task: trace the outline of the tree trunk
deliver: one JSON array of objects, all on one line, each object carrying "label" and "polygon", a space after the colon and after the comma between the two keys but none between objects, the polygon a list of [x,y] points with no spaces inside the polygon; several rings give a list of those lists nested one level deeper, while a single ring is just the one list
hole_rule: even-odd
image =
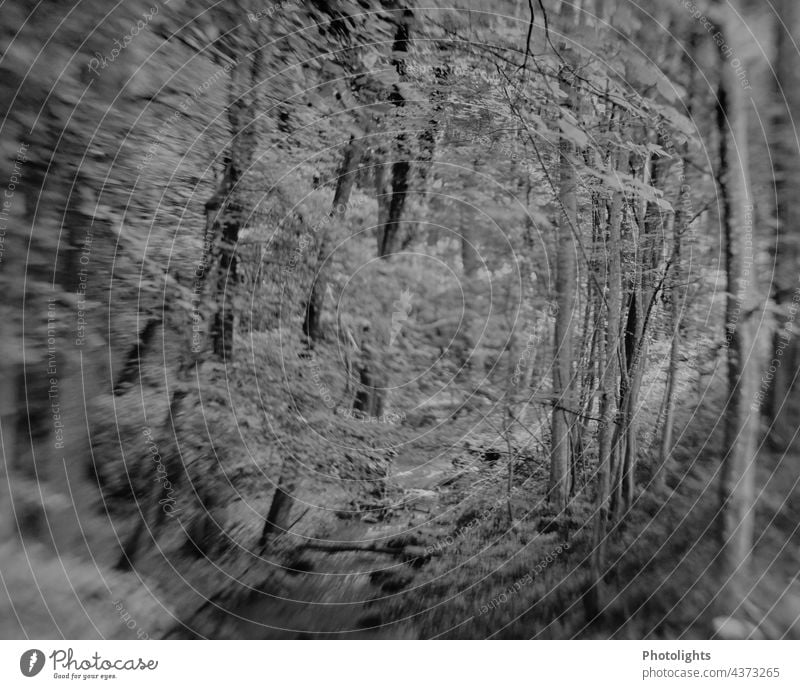
[{"label": "tree trunk", "polygon": [[[722,203],[722,218],[727,279],[726,331],[728,370],[728,395],[724,412],[725,443],[720,482],[720,526],[722,579],[721,612],[729,614],[739,605],[747,589],[750,557],[753,541],[756,416],[751,407],[754,394],[753,376],[754,368],[752,320],[754,285],[743,276],[743,265],[748,237],[752,235],[752,209],[747,168],[747,120],[744,95],[729,59],[721,51],[719,57],[720,79],[718,94],[717,122],[719,133],[719,166],[717,182]],[[736,44],[727,25],[720,28],[728,45]]]},{"label": "tree trunk", "polygon": [[383,414],[385,391],[385,385],[383,385],[383,366],[375,346],[371,340],[375,336],[365,329],[360,349],[360,358],[358,371],[359,385],[353,405],[353,410],[370,417],[378,417]]},{"label": "tree trunk", "polygon": [[114,395],[118,396],[124,393],[139,380],[142,362],[154,340],[159,327],[162,323],[162,318],[151,318],[146,324],[135,343],[128,352],[123,370],[114,386]]},{"label": "tree trunk", "polygon": [[483,284],[479,283],[479,271],[482,265],[482,259],[477,245],[479,233],[477,226],[478,219],[470,212],[465,219],[462,211],[460,224],[461,246],[461,255],[463,271],[463,285],[465,304],[464,320],[460,326],[464,333],[464,358],[475,377],[476,384],[480,384],[484,374],[484,356],[480,341],[482,336],[484,323],[482,316],[482,311],[479,305],[482,295]]},{"label": "tree trunk", "polygon": [[270,505],[270,509],[266,518],[259,543],[260,548],[265,546],[270,535],[275,533],[279,534],[288,532],[290,526],[289,517],[295,502],[294,492],[298,484],[296,466],[297,460],[293,458],[286,458],[283,463],[280,476]]},{"label": "tree trunk", "polygon": [[774,262],[773,297],[779,312],[778,327],[772,339],[776,370],[771,380],[765,411],[770,421],[769,442],[773,448],[784,452],[795,437],[797,430],[797,419],[800,414],[800,397],[795,380],[800,370],[800,338],[796,337],[797,326],[796,319],[798,286],[797,269],[800,258],[800,203],[797,198],[796,184],[800,174],[800,144],[798,140],[797,122],[800,118],[800,94],[795,84],[800,69],[800,58],[795,43],[800,36],[800,11],[795,0],[778,0],[777,5],[775,72],[775,115],[773,119],[770,146],[772,153],[778,224]]},{"label": "tree trunk", "polygon": [[[559,145],[560,164],[560,178],[559,199],[561,210],[558,237],[556,276],[556,302],[558,310],[555,325],[555,350],[553,370],[553,398],[555,402],[552,414],[550,479],[549,484],[549,501],[560,511],[566,509],[570,491],[571,428],[573,420],[564,409],[574,409],[573,398],[573,326],[576,316],[577,270],[576,261],[576,245],[573,233],[577,226],[576,174],[572,159],[573,145],[566,138],[562,138]],[[561,88],[568,93],[566,107],[574,108],[576,93],[574,85],[563,78]]]},{"label": "tree trunk", "polygon": [[235,249],[239,231],[239,214],[237,205],[231,197],[231,190],[235,185],[234,174],[230,169],[230,162],[225,172],[222,184],[218,190],[205,206],[207,221],[207,232],[213,237],[215,258],[217,270],[214,282],[214,312],[212,319],[210,335],[214,354],[225,361],[230,361],[232,356],[233,320],[233,310],[230,300],[229,279],[236,273],[236,264]]},{"label": "tree trunk", "polygon": [[324,307],[324,299],[328,283],[328,271],[326,263],[335,234],[336,224],[345,217],[348,203],[350,199],[362,153],[359,143],[351,135],[339,169],[333,202],[327,220],[320,229],[319,247],[316,262],[316,273],[309,298],[306,305],[303,332],[308,337],[310,345],[322,338],[321,320]]},{"label": "tree trunk", "polygon": [[231,71],[231,87],[227,111],[231,134],[225,169],[220,187],[206,204],[207,227],[206,234],[213,238],[217,252],[217,273],[215,285],[215,312],[212,320],[211,337],[214,354],[224,361],[232,361],[235,314],[233,302],[233,295],[238,281],[236,249],[243,221],[245,204],[240,184],[242,175],[249,169],[256,146],[256,113],[258,106],[256,86],[258,80],[261,61],[261,51],[257,51],[249,58],[249,69],[246,62],[237,64]]},{"label": "tree trunk", "polygon": [[[683,277],[682,262],[682,242],[692,220],[692,186],[688,180],[689,172],[688,145],[684,142],[680,147],[680,166],[678,176],[678,196],[675,215],[673,219],[672,232],[673,241],[671,273],[668,284],[668,293],[670,298],[671,334],[669,361],[663,401],[660,415],[662,432],[659,445],[659,450],[651,481],[652,492],[661,493],[665,487],[668,461],[673,448],[673,441],[675,409],[675,388],[679,373],[680,338],[682,318],[686,301],[686,288],[682,283]],[[689,82],[688,93],[687,114],[691,119],[698,108],[695,104],[697,96],[697,78],[692,68],[696,57],[696,48],[697,36],[696,32],[691,32],[688,42],[689,48],[676,66],[677,69],[688,68],[692,75]],[[666,150],[673,155],[677,154],[674,142],[670,141]]]},{"label": "tree trunk", "polygon": [[[655,294],[654,272],[658,265],[664,233],[664,223],[665,213],[656,203],[643,200],[639,212],[639,233],[637,250],[635,254],[636,265],[630,300],[626,333],[627,383],[623,403],[623,416],[624,450],[616,508],[619,515],[625,514],[633,503],[636,463],[639,451],[637,413],[642,380],[648,357],[648,311]],[[654,157],[647,156],[643,169],[643,183],[651,186],[655,192],[661,184],[672,161],[668,158]],[[656,142],[662,147],[667,145],[661,132]],[[649,138],[648,132],[645,132],[644,140]]]},{"label": "tree trunk", "polygon": [[[394,162],[391,166],[391,178],[388,191],[384,189],[383,171],[381,171],[381,182],[378,189],[379,199],[379,224],[377,229],[378,257],[385,258],[396,252],[400,242],[400,233],[402,217],[409,189],[410,163],[411,156],[406,135],[402,133],[396,137],[397,149]],[[395,34],[393,46],[393,63],[398,73],[402,78],[406,73],[405,58],[400,55],[408,53],[410,29],[413,13],[407,9],[399,23]],[[396,86],[389,99],[397,107],[405,107],[405,100]],[[381,197],[385,206],[381,213]]]},{"label": "tree trunk", "polygon": [[682,235],[689,219],[685,209],[678,208],[674,222],[671,282],[670,286],[671,328],[670,354],[663,403],[663,418],[658,460],[651,481],[652,490],[659,493],[664,487],[667,461],[672,450],[675,401],[674,393],[677,376],[680,350],[680,335],[681,317],[683,305],[681,281],[681,247]]},{"label": "tree trunk", "polygon": [[[605,540],[610,511],[611,479],[617,462],[616,454],[619,378],[620,374],[619,355],[621,327],[622,281],[621,252],[621,225],[624,202],[624,192],[616,191],[610,202],[606,248],[607,258],[607,272],[606,327],[600,362],[601,369],[600,392],[599,461],[597,487],[597,514],[595,523],[591,567],[594,596],[598,597],[603,564],[605,560]],[[616,168],[622,172],[628,169],[628,153],[620,149],[618,154]]]}]

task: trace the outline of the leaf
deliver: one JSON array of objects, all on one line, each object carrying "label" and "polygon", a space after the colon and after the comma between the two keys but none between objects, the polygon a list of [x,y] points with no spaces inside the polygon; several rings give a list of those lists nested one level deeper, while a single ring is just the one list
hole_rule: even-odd
[{"label": "leaf", "polygon": [[649,143],[646,148],[649,153],[655,153],[658,157],[669,158],[670,154],[660,146],[654,143]]}]

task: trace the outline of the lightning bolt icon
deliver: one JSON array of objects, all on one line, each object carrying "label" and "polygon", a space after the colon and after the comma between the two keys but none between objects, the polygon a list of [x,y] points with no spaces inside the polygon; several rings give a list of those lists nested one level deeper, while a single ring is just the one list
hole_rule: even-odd
[{"label": "lightning bolt icon", "polygon": [[33,668],[37,661],[38,657],[38,655],[36,651],[32,651],[30,656],[29,663],[29,673]]}]

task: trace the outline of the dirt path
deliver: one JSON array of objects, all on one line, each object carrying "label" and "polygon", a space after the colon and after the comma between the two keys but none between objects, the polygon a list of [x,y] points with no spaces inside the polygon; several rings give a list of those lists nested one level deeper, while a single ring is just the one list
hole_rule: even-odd
[{"label": "dirt path", "polygon": [[[310,547],[303,550],[290,567],[271,572],[269,579],[251,588],[243,585],[224,602],[206,606],[203,613],[189,623],[195,634],[184,633],[172,634],[179,637],[194,636],[231,639],[368,638],[416,638],[416,631],[411,623],[387,623],[377,611],[381,601],[400,592],[411,581],[413,570],[408,552],[389,553],[372,550],[346,550],[327,552]],[[438,484],[457,471],[448,459],[409,450],[394,459],[390,480],[403,496],[402,505],[391,511],[386,519],[373,523],[360,520],[340,519],[330,535],[316,544],[328,548],[397,548],[396,542],[421,523],[429,521],[436,512],[439,500]]]}]

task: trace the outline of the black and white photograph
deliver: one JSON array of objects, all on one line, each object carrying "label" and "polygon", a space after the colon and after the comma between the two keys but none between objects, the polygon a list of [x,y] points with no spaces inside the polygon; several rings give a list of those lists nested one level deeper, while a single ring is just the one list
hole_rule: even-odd
[{"label": "black and white photograph", "polygon": [[[274,663],[283,647],[249,642],[355,641],[359,659],[401,641],[494,640],[542,642],[598,642],[597,649],[628,649],[630,683],[688,676],[796,687],[800,615],[800,1],[786,0],[4,0],[0,12],[0,636],[11,660],[0,664],[0,686],[28,686],[30,677],[156,682],[173,648],[216,649],[200,642],[234,641]],[[413,645],[380,673],[405,676],[404,685],[460,684],[440,667],[415,666]],[[455,646],[465,673],[476,646]],[[748,652],[783,648],[782,664]],[[740,668],[712,654],[736,647]],[[612,682],[612,665],[599,665],[597,679]]]}]

